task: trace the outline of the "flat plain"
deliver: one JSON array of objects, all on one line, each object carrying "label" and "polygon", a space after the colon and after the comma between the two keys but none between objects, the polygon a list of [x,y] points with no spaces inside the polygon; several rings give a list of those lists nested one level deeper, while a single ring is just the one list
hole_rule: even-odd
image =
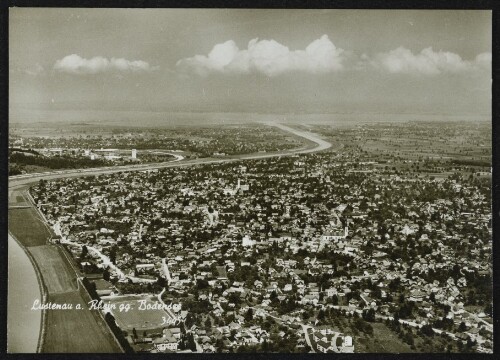
[{"label": "flat plain", "polygon": [[114,341],[112,337],[107,331],[96,313],[88,309],[88,304],[85,303],[78,290],[68,292],[50,295],[48,300],[54,303],[69,303],[74,305],[80,304],[83,310],[56,310],[48,311],[47,320],[46,336],[42,349],[42,353],[120,353],[121,351]]},{"label": "flat plain", "polygon": [[45,245],[43,246],[30,247],[29,250],[37,263],[40,271],[48,290],[49,294],[62,293],[77,290],[76,277],[70,266],[67,263],[61,255],[58,249],[53,245]]},{"label": "flat plain", "polygon": [[9,209],[8,224],[9,222],[9,230],[22,245],[28,247],[45,245],[50,237],[51,235],[49,231],[40,218],[40,217],[35,209],[31,207],[27,208],[13,208]]}]

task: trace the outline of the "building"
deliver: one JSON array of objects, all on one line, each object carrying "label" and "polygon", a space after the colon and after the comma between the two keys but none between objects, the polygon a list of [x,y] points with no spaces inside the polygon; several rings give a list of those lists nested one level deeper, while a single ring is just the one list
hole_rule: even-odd
[{"label": "building", "polygon": [[345,239],[348,235],[348,229],[346,226],[343,231],[339,228],[335,229],[333,229],[330,231],[325,232],[321,237],[322,242],[323,241],[337,241]]},{"label": "building", "polygon": [[249,235],[245,235],[242,239],[242,245],[243,247],[252,246],[255,244],[255,241],[250,238]]}]

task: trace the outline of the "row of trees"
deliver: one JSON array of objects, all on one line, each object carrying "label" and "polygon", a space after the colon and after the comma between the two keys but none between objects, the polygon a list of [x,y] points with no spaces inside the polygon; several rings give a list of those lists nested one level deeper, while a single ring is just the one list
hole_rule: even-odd
[{"label": "row of trees", "polygon": [[73,169],[95,167],[106,166],[111,164],[105,160],[99,159],[92,160],[89,158],[77,158],[66,156],[60,156],[48,157],[32,155],[27,156],[22,153],[17,152],[10,154],[9,163],[22,167],[27,165],[31,165],[43,167],[51,169]]}]

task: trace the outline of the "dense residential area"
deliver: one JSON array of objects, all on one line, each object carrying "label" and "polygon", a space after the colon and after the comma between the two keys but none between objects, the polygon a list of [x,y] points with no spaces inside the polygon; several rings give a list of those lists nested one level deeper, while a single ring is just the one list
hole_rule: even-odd
[{"label": "dense residential area", "polygon": [[[491,178],[484,162],[459,160],[441,151],[433,129],[420,124],[410,132],[418,140],[413,143],[398,136],[398,127],[367,126],[361,129],[331,130],[319,127],[315,130],[343,144],[341,150],[273,158],[94,176],[38,182],[29,192],[56,235],[51,241],[66,247],[104,305],[102,312],[110,312],[132,348],[138,352],[311,352],[321,353],[360,352],[492,352],[492,285]],[[129,304],[133,309],[124,313],[112,304]],[[140,309],[140,304],[161,304],[161,308]],[[469,144],[457,142],[458,154]],[[378,135],[382,131],[393,138],[385,140]],[[454,132],[441,141],[453,141]],[[432,144],[422,148],[421,139]],[[483,141],[470,136],[467,141]],[[419,155],[411,147],[423,149]]]}]

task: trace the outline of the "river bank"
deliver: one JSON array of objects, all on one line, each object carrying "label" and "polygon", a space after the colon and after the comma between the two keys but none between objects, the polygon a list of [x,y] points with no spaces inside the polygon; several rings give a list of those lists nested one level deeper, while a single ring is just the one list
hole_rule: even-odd
[{"label": "river bank", "polygon": [[42,316],[42,310],[31,310],[34,301],[43,299],[35,270],[28,256],[17,241],[9,234],[8,239],[8,268],[9,278],[8,287],[7,338],[7,351],[10,353],[36,353],[39,339]]}]

